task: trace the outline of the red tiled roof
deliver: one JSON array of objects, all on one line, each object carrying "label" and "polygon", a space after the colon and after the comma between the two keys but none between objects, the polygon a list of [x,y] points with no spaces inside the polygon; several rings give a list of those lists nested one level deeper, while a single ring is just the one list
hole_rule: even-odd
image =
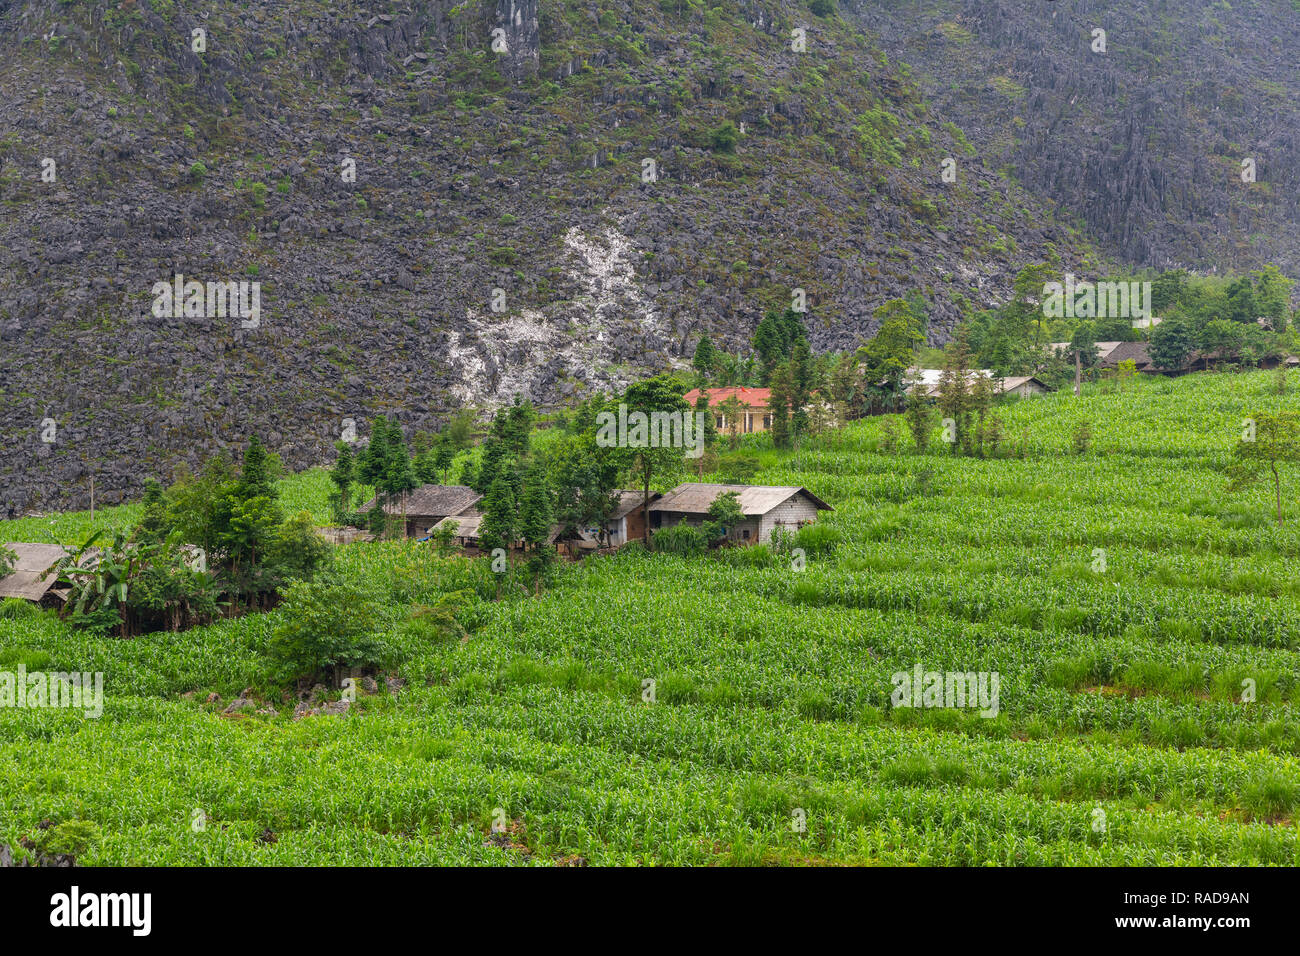
[{"label": "red tiled roof", "polygon": [[[714,409],[734,396],[742,406],[748,405],[752,408],[765,408],[770,407],[770,388],[731,387],[707,389],[709,406]],[[699,396],[699,389],[693,389],[684,396],[685,401],[693,407]]]}]

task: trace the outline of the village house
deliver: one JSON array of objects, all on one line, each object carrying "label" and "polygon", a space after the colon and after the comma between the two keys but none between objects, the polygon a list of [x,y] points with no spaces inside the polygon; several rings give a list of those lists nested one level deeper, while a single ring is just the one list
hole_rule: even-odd
[{"label": "village house", "polygon": [[[732,424],[727,418],[724,404],[735,398],[740,408],[740,419],[735,423],[738,433],[745,434],[770,430],[772,422],[770,388],[731,387],[705,389],[708,403],[713,415],[716,429],[720,432],[731,432]],[[693,389],[684,395],[685,401],[694,408],[700,394],[699,389]]]},{"label": "village house", "polygon": [[832,510],[830,506],[803,487],[734,485],[687,482],[679,485],[649,505],[651,530],[673,526],[682,522],[699,526],[706,520],[710,506],[721,494],[735,491],[744,519],[725,529],[727,540],[743,543],[767,543],[776,529],[792,531],[816,520],[819,511]]},{"label": "village house", "polygon": [[[552,527],[547,544],[564,544],[571,553],[594,551],[601,547],[619,547],[629,541],[642,539],[644,530],[643,491],[617,490],[618,504],[613,513],[603,524],[579,529],[576,534],[568,538],[562,537],[562,528],[558,524]],[[448,529],[452,530],[451,543],[461,548],[479,548],[480,526],[483,515],[477,508],[471,508],[460,514],[446,517],[432,527],[430,535]],[[653,502],[662,497],[660,493],[652,492],[648,500]]]},{"label": "village house", "polygon": [[1105,369],[1116,369],[1122,361],[1133,361],[1138,372],[1151,372],[1155,370],[1149,354],[1149,348],[1147,342],[1122,342],[1106,352],[1099,361],[1099,367]]},{"label": "village house", "polygon": [[[1012,396],[1021,398],[1045,394],[1051,389],[1043,382],[1034,376],[1011,376],[1000,379],[989,369],[979,369],[968,372],[971,384],[978,375],[990,379],[993,383],[995,396]],[[905,384],[908,392],[916,391],[928,398],[938,398],[943,373],[942,369],[928,369],[912,368],[906,373]]]},{"label": "village house", "polygon": [[462,548],[478,548],[480,538],[480,527],[483,515],[477,508],[471,508],[460,514],[443,518],[430,529],[429,534],[435,534],[450,529],[452,533],[451,543]]},{"label": "village house", "polygon": [[[425,537],[435,525],[448,517],[466,514],[483,496],[469,487],[426,484],[394,498],[384,504],[383,511],[391,517],[405,518],[405,534],[410,537]],[[361,506],[360,511],[364,513],[372,510],[377,500],[373,498]]]},{"label": "village house", "polygon": [[[65,548],[57,544],[43,543],[8,543],[3,546],[14,553],[13,571],[0,579],[0,598],[21,598],[45,606],[52,606],[65,601],[70,589],[65,585],[59,585],[54,574],[45,574],[67,555]],[[93,549],[82,556],[82,566],[92,563],[98,553]]]},{"label": "village house", "polygon": [[[642,508],[644,496],[642,491],[618,490],[619,503],[614,513],[606,522],[604,528],[610,546],[618,547],[632,540],[642,539],[644,535],[646,510]],[[662,494],[652,491],[648,500],[652,503],[662,498]]]}]

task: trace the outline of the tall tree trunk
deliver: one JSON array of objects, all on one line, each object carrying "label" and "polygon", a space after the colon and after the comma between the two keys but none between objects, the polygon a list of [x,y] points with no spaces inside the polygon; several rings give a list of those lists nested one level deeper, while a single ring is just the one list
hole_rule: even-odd
[{"label": "tall tree trunk", "polygon": [[1275,482],[1275,486],[1277,513],[1277,522],[1280,527],[1283,523],[1280,478],[1276,461],[1273,461],[1271,466]]},{"label": "tall tree trunk", "polygon": [[650,482],[650,470],[647,466],[645,471],[642,512],[643,518],[643,542],[645,547],[649,550],[650,542],[649,529],[648,502]]}]

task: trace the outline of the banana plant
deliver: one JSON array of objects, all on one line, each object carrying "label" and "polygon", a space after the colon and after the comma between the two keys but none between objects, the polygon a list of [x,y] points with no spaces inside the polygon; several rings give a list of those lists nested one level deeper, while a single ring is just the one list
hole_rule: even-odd
[{"label": "banana plant", "polygon": [[41,577],[55,574],[57,583],[70,587],[69,597],[61,613],[62,617],[107,624],[112,615],[121,635],[125,636],[127,628],[129,582],[142,566],[139,548],[130,542],[126,534],[118,531],[111,543],[96,555],[91,551],[107,532],[102,529],[93,533],[79,546],[65,547],[66,555]]}]

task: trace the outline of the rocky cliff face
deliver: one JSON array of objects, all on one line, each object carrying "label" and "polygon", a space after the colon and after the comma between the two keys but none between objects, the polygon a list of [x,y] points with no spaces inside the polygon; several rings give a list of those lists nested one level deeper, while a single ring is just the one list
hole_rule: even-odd
[{"label": "rocky cliff face", "polygon": [[[818,17],[795,0],[751,0],[704,10],[687,3],[558,5],[526,0],[242,4],[180,0],[0,0],[0,238],[8,265],[0,280],[0,512],[85,501],[92,474],[100,503],[137,495],[145,477],[164,478],[258,429],[294,468],[328,460],[343,419],[393,413],[409,428],[432,427],[460,405],[487,408],[522,392],[547,407],[685,362],[703,329],[728,348],[744,348],[761,314],[804,290],[816,346],[847,349],[874,329],[873,310],[887,299],[919,290],[931,309],[930,340],[940,342],[962,310],[1003,301],[1020,266],[1054,256],[1080,274],[1099,264],[1085,237],[1056,219],[1053,205],[998,171],[1005,158],[978,140],[1010,117],[970,120],[974,146],[853,16]],[[258,282],[259,317],[217,314],[206,294],[190,312],[157,310],[155,286],[181,277],[201,283]],[[1174,186],[1139,132],[1145,113],[1135,113],[1125,189],[1156,202]],[[1039,183],[1045,191],[1074,169],[1054,146]],[[941,179],[943,160],[956,157],[956,182]]]},{"label": "rocky cliff face", "polygon": [[1300,5],[1289,0],[1247,0],[1213,3],[1200,0],[1017,2],[1010,0],[938,0],[923,5],[860,0],[847,4],[847,15],[879,32],[890,55],[912,63],[924,94],[965,131],[988,166],[1004,169],[1033,193],[1050,196],[1106,250],[1141,266],[1251,269],[1273,261],[1291,275],[1300,274],[1300,74],[1294,66],[1300,47]]},{"label": "rocky cliff face", "polygon": [[494,50],[505,57],[503,73],[516,80],[536,74],[540,60],[540,34],[538,16],[538,0],[498,0],[495,16],[494,39]]}]

